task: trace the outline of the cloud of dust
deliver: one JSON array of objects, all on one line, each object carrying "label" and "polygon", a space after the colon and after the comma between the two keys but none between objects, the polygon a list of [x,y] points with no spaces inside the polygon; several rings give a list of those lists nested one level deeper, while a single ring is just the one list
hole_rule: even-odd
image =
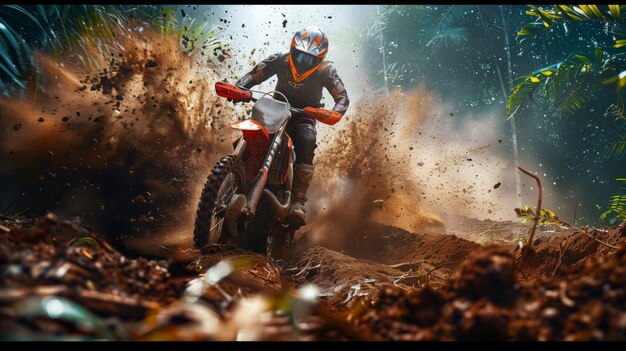
[{"label": "cloud of dust", "polygon": [[[504,142],[502,114],[452,116],[446,103],[423,87],[407,93],[394,92],[384,97],[368,96],[369,82],[355,43],[342,43],[341,27],[362,24],[371,7],[359,7],[360,18],[356,19],[352,7],[245,7],[225,8],[217,17],[228,16],[233,25],[219,33],[230,38],[233,57],[220,62],[212,52],[194,56],[182,53],[177,38],[167,38],[145,25],[132,24],[116,33],[118,51],[107,53],[92,47],[92,56],[99,59],[101,71],[88,72],[73,63],[70,56],[60,66],[44,55],[38,55],[45,93],[30,92],[29,99],[0,99],[0,186],[6,203],[16,198],[14,209],[51,210],[65,216],[80,216],[97,229],[138,248],[155,248],[151,240],[170,247],[190,246],[196,204],[207,174],[218,158],[231,152],[237,134],[225,125],[244,113],[244,106],[233,106],[214,94],[214,82],[225,77],[241,76],[257,62],[275,51],[284,51],[293,32],[315,19],[333,36],[330,58],[335,61],[353,101],[347,115],[337,126],[318,125],[317,172],[308,197],[309,225],[303,229],[315,241],[351,239],[371,220],[413,231],[440,230],[458,215],[499,220],[514,218],[514,165]],[[247,16],[262,11],[281,13],[279,21]],[[259,88],[268,90],[274,86],[273,78]],[[279,34],[284,42],[268,39]],[[325,91],[327,107],[333,105]]]},{"label": "cloud of dust", "polygon": [[144,25],[119,30],[116,34],[118,51],[102,53],[92,47],[92,54],[100,58],[106,68],[99,72],[88,72],[71,64],[71,57],[59,65],[40,53],[37,59],[46,81],[42,83],[45,93],[31,91],[28,99],[5,99],[0,101],[0,127],[4,134],[0,141],[0,170],[3,174],[2,190],[5,195],[22,196],[25,204],[65,215],[83,216],[88,223],[116,238],[123,238],[141,231],[153,235],[164,230],[176,238],[178,231],[190,243],[196,203],[206,176],[216,159],[232,150],[231,142],[236,136],[224,125],[235,119],[233,107],[214,93],[214,82],[227,75],[226,62],[221,64],[210,52],[196,57],[183,53],[177,38],[164,36]]},{"label": "cloud of dust", "polygon": [[[314,243],[322,243],[327,240],[344,240],[347,244],[361,233],[370,220],[412,231],[425,231],[442,232],[459,215],[481,219],[504,220],[515,218],[515,202],[513,162],[503,142],[501,115],[496,114],[454,116],[450,107],[438,97],[421,86],[409,93],[393,92],[387,96],[363,98],[358,106],[353,106],[349,118],[332,127],[318,125],[318,129],[333,128],[333,131],[323,131],[316,157],[316,173],[309,198],[310,225],[303,229]],[[383,200],[382,208],[375,206],[381,202],[375,200]]]}]

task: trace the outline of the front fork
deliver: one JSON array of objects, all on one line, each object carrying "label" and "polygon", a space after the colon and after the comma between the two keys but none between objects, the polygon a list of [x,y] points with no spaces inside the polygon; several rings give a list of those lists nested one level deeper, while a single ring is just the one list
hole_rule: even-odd
[{"label": "front fork", "polygon": [[[260,199],[264,192],[270,197],[274,207],[281,204],[270,191],[264,191],[268,176],[269,170],[275,155],[281,144],[286,127],[289,120],[288,118],[281,126],[274,135],[274,137],[270,145],[268,153],[256,179],[247,196],[247,206],[242,210],[249,221],[254,217]],[[279,206],[284,212],[284,206]]]},{"label": "front fork", "polygon": [[[229,211],[226,213],[238,213],[243,215],[246,220],[246,227],[253,219],[262,194],[265,194],[273,211],[273,214],[282,221],[287,214],[291,203],[291,190],[285,192],[285,200],[283,204],[278,200],[275,194],[265,188],[270,167],[277,151],[281,144],[287,123],[285,123],[277,132],[274,137],[263,165],[256,180],[247,195],[244,208],[244,197],[240,195],[240,198],[233,199],[233,203],[229,206],[234,212]],[[283,230],[280,237],[284,247],[289,246],[293,239],[295,230]],[[235,149],[234,155],[240,159],[242,158],[247,146],[246,140],[241,138]],[[271,257],[275,254],[273,250],[278,247],[272,242],[279,239],[272,235],[268,235],[267,250],[266,254]],[[232,233],[237,233],[236,218],[239,215],[229,216],[228,224]],[[292,161],[289,166],[288,177],[287,182],[289,190],[291,187],[293,174]]]}]

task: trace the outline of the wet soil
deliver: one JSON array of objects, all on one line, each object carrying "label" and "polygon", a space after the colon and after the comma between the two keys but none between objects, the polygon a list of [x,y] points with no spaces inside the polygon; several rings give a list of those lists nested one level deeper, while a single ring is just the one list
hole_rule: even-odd
[{"label": "wet soil", "polygon": [[[519,227],[516,223],[469,220],[464,230],[446,228],[441,234],[415,233],[375,223],[366,223],[367,230],[354,234],[349,245],[308,246],[305,240],[294,246],[290,256],[272,259],[230,246],[212,245],[199,250],[179,250],[163,260],[126,257],[78,221],[50,215],[32,219],[4,216],[0,218],[0,309],[3,339],[230,340],[626,340],[626,269],[626,250],[612,248],[572,229],[540,227],[533,249],[522,260],[518,244],[506,236]],[[626,227],[583,228],[590,236],[615,247],[622,247],[626,238]],[[461,237],[471,235],[476,238],[487,233],[489,242],[482,245]],[[62,311],[80,310],[82,314],[58,314]],[[492,240],[494,231],[500,241]]]}]

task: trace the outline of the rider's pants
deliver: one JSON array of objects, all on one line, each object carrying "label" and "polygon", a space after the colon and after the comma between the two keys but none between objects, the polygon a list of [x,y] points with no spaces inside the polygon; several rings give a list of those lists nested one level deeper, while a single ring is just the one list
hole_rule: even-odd
[{"label": "rider's pants", "polygon": [[315,120],[302,117],[295,117],[290,122],[287,128],[287,132],[292,139],[295,148],[296,158],[295,163],[302,163],[312,165],[317,145],[316,142],[316,135]]}]

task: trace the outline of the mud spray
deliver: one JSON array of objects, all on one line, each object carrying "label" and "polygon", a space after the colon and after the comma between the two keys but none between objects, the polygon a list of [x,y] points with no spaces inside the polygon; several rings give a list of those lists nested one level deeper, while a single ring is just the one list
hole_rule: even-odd
[{"label": "mud spray", "polygon": [[395,92],[383,97],[364,97],[337,129],[332,131],[321,128],[325,135],[319,145],[316,162],[318,169],[310,195],[312,220],[302,233],[310,238],[313,243],[326,244],[332,243],[334,247],[349,245],[352,240],[367,240],[366,232],[372,221],[395,226],[411,232],[428,232],[445,233],[447,227],[453,226],[460,216],[499,220],[514,219],[515,192],[506,189],[502,184],[513,184],[512,161],[508,159],[502,136],[495,127],[497,114],[459,119],[454,117],[449,107],[436,96],[422,86],[411,92]]},{"label": "mud spray", "polygon": [[[53,211],[64,216],[79,216],[96,230],[107,233],[120,247],[147,254],[165,254],[178,247],[190,247],[196,204],[205,179],[213,164],[222,156],[230,153],[236,136],[226,125],[245,114],[244,106],[235,106],[214,95],[214,82],[232,76],[231,61],[223,50],[193,55],[183,53],[178,37],[165,37],[153,29],[136,26],[131,29],[120,29],[112,53],[91,48],[92,54],[100,63],[100,71],[87,71],[69,58],[60,64],[41,54],[37,58],[45,81],[24,100],[0,100],[2,192],[2,210],[11,213]],[[373,221],[413,231],[441,231],[459,215],[481,218],[506,219],[514,216],[514,193],[498,184],[513,184],[510,160],[494,127],[497,115],[478,118],[451,118],[450,109],[434,95],[422,87],[407,93],[396,92],[384,97],[362,96],[354,101],[347,116],[336,126],[318,125],[319,137],[316,160],[317,170],[309,195],[309,225],[300,232],[319,244],[363,240],[362,230]]]},{"label": "mud spray", "polygon": [[213,164],[220,156],[233,150],[230,142],[235,138],[224,125],[237,117],[233,106],[215,95],[213,86],[216,81],[229,75],[227,63],[222,63],[210,51],[200,56],[202,60],[183,52],[177,37],[165,37],[156,30],[137,26],[133,29],[120,29],[116,34],[118,50],[103,53],[91,47],[92,54],[105,68],[98,72],[85,72],[85,67],[73,64],[70,58],[58,64],[42,54],[36,56],[44,79],[37,94],[32,89],[29,100],[0,100],[2,131],[0,165],[5,176],[2,182],[5,208],[12,201],[10,212],[50,210],[65,216],[80,216],[95,229],[108,233],[118,244],[143,232],[145,242],[125,242],[138,250],[144,250],[159,233],[167,233],[168,240],[190,244],[195,205],[205,178]]}]

